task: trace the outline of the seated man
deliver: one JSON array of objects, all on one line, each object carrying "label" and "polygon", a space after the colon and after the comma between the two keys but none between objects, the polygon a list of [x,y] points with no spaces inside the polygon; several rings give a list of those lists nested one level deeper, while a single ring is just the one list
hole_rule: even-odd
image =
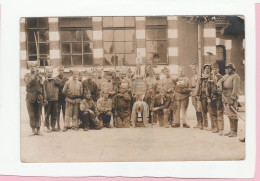
[{"label": "seated man", "polygon": [[101,129],[103,125],[102,124],[97,118],[97,109],[95,104],[93,100],[92,99],[91,94],[89,90],[85,90],[84,93],[84,99],[80,101],[80,109],[82,112],[82,125],[81,125],[84,130],[84,131],[88,131],[88,129]]},{"label": "seated man", "polygon": [[104,126],[108,128],[111,128],[110,122],[112,113],[112,100],[108,98],[109,94],[110,93],[103,91],[105,92],[102,92],[103,97],[98,99],[97,104],[97,109],[99,113],[98,117],[100,121],[102,121]]},{"label": "seated man", "polygon": [[155,115],[155,117],[158,116],[159,125],[160,127],[164,126],[165,128],[169,128],[168,122],[169,114],[170,102],[171,104],[171,99],[170,95],[166,94],[166,90],[162,88],[160,90],[160,94],[157,94],[154,99],[154,108],[152,110]]}]

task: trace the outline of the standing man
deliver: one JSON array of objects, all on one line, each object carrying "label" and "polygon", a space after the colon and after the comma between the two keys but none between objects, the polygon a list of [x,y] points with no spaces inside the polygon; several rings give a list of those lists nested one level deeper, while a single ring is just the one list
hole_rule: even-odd
[{"label": "standing man", "polygon": [[[210,106],[208,102],[209,101],[207,98],[207,91],[208,81],[210,78],[210,76],[211,68],[209,64],[205,64],[203,68],[204,72],[198,81],[198,84],[196,92],[198,103],[199,104],[201,104],[202,111],[203,121],[202,120],[203,129],[210,131],[215,128],[214,124],[212,120],[211,118],[211,128],[208,128],[208,119],[207,114],[209,110],[209,106]],[[211,116],[211,113],[210,114]]]},{"label": "standing man", "polygon": [[196,88],[198,85],[198,78],[199,80],[198,69],[196,62],[195,64],[190,65],[191,69],[192,69],[193,75],[191,78],[191,86],[192,90],[191,93],[192,99],[192,103],[195,109],[196,113],[197,123],[193,128],[198,128],[203,129],[202,118],[203,120],[202,115],[201,108],[198,104],[198,101],[196,93]]},{"label": "standing man", "polygon": [[119,93],[114,97],[114,101],[113,105],[114,109],[114,115],[115,127],[120,128],[129,128],[130,126],[130,119],[131,109],[130,111],[131,104],[130,106],[131,101],[131,97],[128,92],[128,85],[127,83],[123,83],[120,87],[120,93]]},{"label": "standing man", "polygon": [[183,128],[190,128],[186,121],[186,116],[187,110],[189,103],[189,98],[191,90],[191,84],[189,78],[186,77],[184,73],[184,69],[185,68],[181,67],[179,69],[179,77],[172,80],[177,83],[175,83],[175,87],[174,104],[174,123],[171,127],[176,128],[180,127],[180,111],[182,111],[182,118]]},{"label": "standing man", "polygon": [[30,122],[30,126],[32,130],[32,134],[30,136],[38,135],[42,135],[40,132],[40,127],[41,123],[40,119],[42,111],[42,106],[44,102],[43,85],[43,79],[40,75],[39,70],[37,70],[37,61],[28,61],[28,65],[30,70],[30,73],[25,74],[24,79],[24,80],[26,84],[26,93],[27,91],[26,98],[26,104],[29,116]]},{"label": "standing man", "polygon": [[108,127],[106,128],[111,128],[110,122],[112,113],[112,100],[107,97],[109,96],[108,92],[104,92],[106,91],[102,92],[103,97],[98,99],[97,104],[97,109],[99,113],[98,118],[103,122],[103,126]]},{"label": "standing man", "polygon": [[102,81],[103,83],[104,81],[104,79],[102,77],[102,68],[97,68],[96,71],[96,75],[94,81],[96,83],[98,91],[96,92],[98,92],[97,95],[98,93],[97,98],[98,100],[101,96]]},{"label": "standing man", "polygon": [[239,75],[235,73],[235,67],[233,63],[230,63],[226,65],[226,72],[227,72],[222,79],[220,79],[218,83],[218,87],[219,91],[223,91],[222,92],[223,99],[222,99],[225,106],[226,111],[228,115],[230,124],[230,132],[229,132],[226,134],[223,135],[231,137],[237,137],[238,119],[237,114],[235,113],[233,109],[237,110],[238,99],[238,95],[240,83],[240,79]]},{"label": "standing man", "polygon": [[[58,98],[59,88],[61,85],[61,81],[57,78],[53,78],[53,69],[49,69],[47,70],[46,71],[47,77],[44,81],[43,86],[46,94],[46,98],[48,102],[46,109],[45,124],[47,128],[47,132],[50,132],[59,131],[55,128],[57,116],[58,102]],[[49,117],[51,117],[51,127],[52,129],[50,131],[50,124]]]},{"label": "standing man", "polygon": [[59,131],[61,130],[60,123],[60,113],[62,109],[63,120],[65,124],[65,111],[66,103],[65,99],[66,97],[62,92],[63,89],[65,84],[68,80],[68,78],[64,76],[64,67],[61,65],[60,65],[57,70],[58,70],[58,75],[59,76],[55,77],[61,81],[61,83],[59,87],[58,100],[57,117],[57,130]]},{"label": "standing man", "polygon": [[211,110],[211,118],[213,123],[215,127],[212,131],[214,133],[219,133],[220,136],[224,135],[223,134],[224,127],[223,112],[223,106],[222,97],[221,93],[218,92],[217,87],[217,82],[224,77],[220,74],[219,73],[219,67],[217,63],[214,63],[212,66],[212,72],[210,76],[210,80],[208,82],[207,94],[209,102],[210,102]]},{"label": "standing man", "polygon": [[84,92],[86,90],[90,90],[92,98],[93,101],[96,102],[98,98],[98,89],[97,84],[93,81],[94,79],[93,72],[91,71],[89,72],[87,72],[87,79],[86,79],[82,81],[83,88]]},{"label": "standing man", "polygon": [[82,112],[82,126],[84,130],[84,131],[88,131],[88,129],[101,129],[102,127],[102,122],[100,122],[97,118],[97,109],[96,105],[92,99],[92,97],[90,91],[91,90],[86,89],[84,92],[84,99],[80,101],[80,109]]},{"label": "standing man", "polygon": [[154,112],[155,116],[158,116],[159,125],[160,127],[164,126],[165,128],[169,128],[168,122],[169,116],[169,110],[171,102],[171,98],[170,95],[166,94],[166,90],[162,88],[160,90],[160,94],[156,95],[155,97],[154,104],[154,108],[151,110]]},{"label": "standing man", "polygon": [[78,130],[78,116],[79,106],[83,92],[83,87],[81,83],[77,80],[78,72],[75,70],[74,70],[72,75],[72,79],[68,80],[65,84],[62,92],[66,97],[65,102],[66,100],[66,108],[65,121],[65,125],[63,130],[65,133],[72,123],[72,129]]}]

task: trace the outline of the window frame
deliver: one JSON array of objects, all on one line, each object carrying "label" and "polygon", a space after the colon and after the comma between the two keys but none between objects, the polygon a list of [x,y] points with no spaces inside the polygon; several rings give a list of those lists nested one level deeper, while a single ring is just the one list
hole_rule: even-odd
[{"label": "window frame", "polygon": [[[152,30],[165,29],[165,35],[166,35],[165,39],[158,39],[156,36],[156,39],[152,40],[147,40],[148,36],[146,36],[145,35],[145,39],[146,57],[147,62],[148,60],[147,54],[160,54],[165,53],[166,55],[166,61],[167,62],[163,63],[158,62],[157,65],[169,65],[168,45],[169,44],[168,39],[168,24],[167,17],[165,16],[146,16],[145,19],[146,24],[145,25],[145,34],[147,35],[147,30]],[[147,49],[147,45],[146,47],[148,41],[156,41],[156,44],[159,41],[165,41],[165,43],[166,51],[160,52],[158,52],[158,48],[156,45],[156,52],[148,52]],[[155,25],[148,24],[148,18],[165,18],[166,25],[159,24]],[[156,35],[157,37],[157,32]]]},{"label": "window frame", "polygon": [[[113,19],[113,26],[104,26],[104,18],[106,18],[106,17],[102,17],[102,26],[103,30],[102,41],[104,51],[103,52],[104,59],[103,60],[103,65],[106,66],[115,66],[113,65],[107,65],[105,62],[105,55],[111,55],[115,57],[119,55],[123,55],[124,57],[122,66],[135,66],[136,64],[135,59],[133,64],[127,64],[127,62],[125,58],[125,55],[130,55],[134,54],[136,58],[137,52],[137,48],[136,29],[136,21],[134,16],[114,16],[112,17],[108,17]],[[124,40],[122,41],[116,41],[114,35],[114,34],[116,30],[123,30],[124,32]],[[125,40],[125,31],[127,31],[128,30],[133,30],[134,32],[134,36],[133,41]],[[120,42],[124,43],[124,53],[116,53],[116,48],[115,44],[116,42]],[[105,53],[105,43],[107,43],[108,42],[112,42],[114,50],[114,52],[112,53]],[[113,37],[111,41],[106,41],[104,37],[105,35],[104,31],[108,31],[106,30],[111,30],[113,33]],[[133,43],[134,47],[134,52],[132,53],[126,53],[125,43]],[[120,26],[115,26],[114,18],[124,18],[124,26],[118,27]],[[133,18],[134,22],[134,26],[126,26],[125,23],[125,18],[126,18],[129,17]],[[117,62],[116,67],[118,64]]]},{"label": "window frame", "polygon": [[[42,67],[50,65],[51,64],[49,56],[50,56],[50,48],[49,31],[49,27],[48,18],[42,17],[38,18],[26,18],[25,24],[26,34],[26,39],[27,61],[32,61],[34,60],[30,60],[30,57],[35,57],[39,67]],[[31,32],[36,33],[37,39],[37,44],[36,45],[35,39],[35,37],[33,38],[34,40],[33,42],[29,42],[29,33]],[[29,51],[29,44],[31,44],[34,43],[36,47],[36,54],[31,54]],[[40,45],[43,44],[47,44],[48,48],[48,49],[47,53],[40,53]],[[35,19],[37,22],[37,26],[35,27],[29,27],[28,29],[28,21],[31,19]],[[48,39],[45,41],[40,41],[40,32],[44,32],[48,34]],[[46,27],[43,27],[39,28],[39,20],[41,19],[45,19],[46,23],[47,21]],[[41,60],[43,61],[43,65],[41,65]],[[47,62],[47,65],[46,64]]]}]

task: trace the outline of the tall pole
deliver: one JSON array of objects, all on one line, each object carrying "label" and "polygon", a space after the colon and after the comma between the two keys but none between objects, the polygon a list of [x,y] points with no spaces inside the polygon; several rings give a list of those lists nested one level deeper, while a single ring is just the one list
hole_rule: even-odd
[{"label": "tall pole", "polygon": [[203,34],[202,36],[203,32],[202,33],[203,29],[203,24],[204,26],[203,22],[198,22],[198,62],[199,66],[198,64],[199,70],[199,75],[201,75],[201,73],[203,61],[202,53],[203,49],[202,46],[203,48]]}]

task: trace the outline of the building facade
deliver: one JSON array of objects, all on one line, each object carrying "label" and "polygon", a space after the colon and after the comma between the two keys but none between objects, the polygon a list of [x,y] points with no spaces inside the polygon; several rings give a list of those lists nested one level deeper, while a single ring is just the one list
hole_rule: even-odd
[{"label": "building facade", "polygon": [[240,32],[231,32],[235,29],[240,29],[244,30],[244,22],[238,23],[239,28],[235,27],[232,28],[231,21],[227,18],[218,16],[217,20],[210,22],[200,22],[192,21],[188,18],[184,16],[157,16],[142,17],[59,17],[21,18],[20,23],[20,59],[21,69],[27,69],[27,61],[38,61],[40,67],[49,66],[55,67],[61,65],[68,69],[73,67],[116,66],[120,60],[126,66],[135,66],[137,55],[142,57],[143,64],[149,63],[156,52],[161,57],[158,63],[158,67],[168,66],[173,73],[177,73],[178,66],[182,66],[186,67],[186,74],[191,77],[191,71],[188,66],[189,65],[196,62],[200,65],[217,62],[221,65],[221,72],[224,73],[223,65],[231,62],[236,65],[238,73],[242,76],[240,80],[244,80],[244,35]]}]

